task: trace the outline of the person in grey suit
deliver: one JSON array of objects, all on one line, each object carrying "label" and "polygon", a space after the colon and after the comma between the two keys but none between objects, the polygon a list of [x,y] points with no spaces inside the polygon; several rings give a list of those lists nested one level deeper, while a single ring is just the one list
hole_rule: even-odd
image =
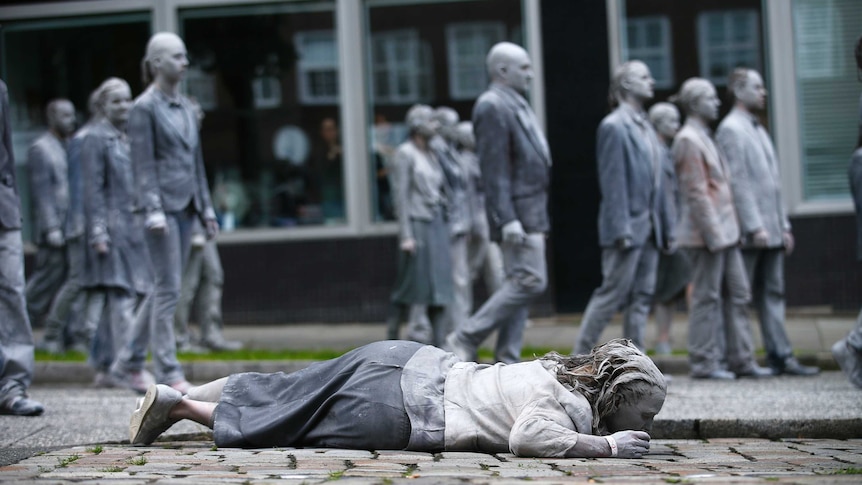
[{"label": "person in grey suit", "polygon": [[444,214],[446,202],[446,182],[444,172],[436,155],[429,145],[431,138],[435,136],[438,124],[433,115],[433,109],[426,105],[415,105],[408,110],[406,121],[410,131],[410,137],[396,149],[392,165],[395,210],[398,218],[399,246],[398,272],[391,300],[398,308],[409,309],[407,339],[440,346],[445,337],[444,310],[452,303],[453,295],[450,237]]},{"label": "person in grey suit", "polygon": [[16,182],[14,157],[12,145],[8,93],[5,83],[0,79],[0,415],[36,416],[45,412],[42,404],[28,397],[27,392],[32,380],[34,368],[34,345],[32,331],[26,310],[23,250],[21,226],[20,202]]},{"label": "person in grey suit", "polygon": [[106,318],[99,322],[90,362],[97,372],[95,383],[100,384],[110,381],[108,375],[121,349],[126,345],[134,320],[137,295],[144,295],[149,291],[151,282],[150,264],[142,236],[143,232],[138,215],[134,213],[134,198],[133,177],[126,128],[132,101],[130,88],[124,80],[110,77],[97,88],[97,101],[101,117],[92,124],[82,140],[81,159],[84,182],[84,206],[86,238],[83,287],[103,293]]},{"label": "person in grey suit", "polygon": [[174,33],[162,32],[153,35],[148,43],[142,66],[144,80],[148,87],[135,101],[129,116],[128,131],[134,174],[137,208],[144,213],[145,237],[154,275],[153,290],[141,311],[149,312],[150,319],[139,318],[132,332],[131,343],[122,349],[118,365],[113,365],[112,372],[140,375],[145,362],[147,342],[151,344],[156,377],[158,381],[185,393],[191,387],[176,356],[176,346],[173,328],[174,313],[179,298],[181,275],[189,253],[191,224],[194,217],[200,218],[209,239],[216,236],[218,227],[205,175],[196,114],[193,104],[180,93],[180,83],[188,66],[187,52],[183,41]]},{"label": "person in grey suit", "polygon": [[524,97],[533,78],[532,66],[528,53],[519,45],[502,41],[491,48],[487,57],[487,67],[492,85],[477,99],[473,111],[472,119],[484,185],[491,240],[500,241],[506,275],[506,281],[471,318],[459,325],[446,339],[446,347],[464,361],[476,361],[478,346],[495,330],[499,331],[494,357],[498,362],[511,363],[519,362],[530,301],[545,290],[548,281],[545,254],[545,240],[550,224],[547,208],[551,158],[546,139],[531,108]]},{"label": "person in grey suit", "polygon": [[730,185],[742,234],[743,258],[752,292],[754,306],[757,311],[768,363],[775,373],[810,376],[819,373],[819,368],[801,365],[796,359],[785,327],[784,268],[784,255],[792,252],[794,244],[790,223],[783,206],[778,161],[773,144],[753,111],[764,109],[766,93],[761,76],[753,69],[737,68],[730,74],[728,90],[733,100],[733,108],[721,122],[716,132],[716,143],[731,172]]},{"label": "person in grey suit", "polygon": [[[684,82],[676,99],[687,116],[684,126],[675,137],[672,150],[680,191],[680,211],[677,240],[681,248],[686,248],[692,267],[692,302],[689,317],[688,351],[692,377],[698,378],[733,379],[739,376],[763,377],[772,375],[772,370],[759,367],[754,358],[752,338],[747,313],[747,306],[750,300],[750,290],[739,246],[740,232],[729,183],[730,172],[711,137],[708,123],[717,119],[719,103],[713,83],[701,78],[691,78]],[[721,355],[720,329],[723,325],[727,341],[725,355]],[[722,358],[725,356],[729,370],[723,369]]]},{"label": "person in grey suit", "polygon": [[82,141],[91,127],[101,119],[97,102],[98,89],[91,93],[88,103],[90,118],[74,135],[68,142],[67,149],[69,203],[63,231],[66,247],[67,269],[66,278],[56,295],[46,318],[46,328],[53,329],[46,332],[47,337],[39,346],[52,353],[63,351],[62,340],[56,337],[66,325],[66,335],[70,340],[69,349],[85,353],[90,353],[92,341],[104,304],[101,295],[85,291],[83,284],[85,242],[84,237],[83,180],[80,157]]},{"label": "person in grey suit", "polygon": [[597,141],[597,163],[601,200],[598,219],[599,243],[602,248],[602,285],[594,291],[583,315],[573,354],[586,354],[595,346],[613,314],[619,309],[624,311],[623,334],[643,351],[645,327],[654,291],[659,249],[673,251],[673,221],[667,217],[663,189],[662,148],[643,108],[643,103],[653,97],[654,80],[644,62],[631,60],[617,68],[611,82],[609,98],[613,111],[603,119],[598,128]]},{"label": "person in grey suit", "polygon": [[[27,164],[32,208],[32,236],[38,248],[35,268],[28,279],[26,290],[28,315],[33,325],[43,326],[55,296],[66,278],[67,267],[65,238],[63,230],[69,205],[68,174],[66,140],[75,130],[75,110],[73,104],[65,99],[56,99],[49,102],[46,108],[48,130],[29,147]],[[61,353],[65,347],[63,321],[60,326],[46,327],[45,338],[48,350]]]}]

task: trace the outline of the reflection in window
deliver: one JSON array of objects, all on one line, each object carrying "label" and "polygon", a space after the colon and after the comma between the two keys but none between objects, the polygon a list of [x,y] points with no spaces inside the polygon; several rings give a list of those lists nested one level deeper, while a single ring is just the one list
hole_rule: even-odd
[{"label": "reflection in window", "polygon": [[28,146],[47,129],[43,111],[47,103],[58,96],[70,99],[76,107],[79,125],[87,119],[87,101],[90,93],[109,77],[114,76],[125,79],[130,85],[135,96],[141,92],[140,61],[151,31],[149,14],[134,14],[104,15],[56,19],[28,20],[4,22],[0,31],[0,57],[4,70],[0,75],[8,85],[13,146],[18,167],[17,180],[19,185],[24,222],[24,239],[30,239],[29,193],[24,170]]},{"label": "reflection in window", "polygon": [[377,33],[372,36],[372,67],[375,87],[374,94],[377,102],[394,104],[403,103],[413,103],[429,99],[431,95],[431,60],[427,53],[427,46],[422,46],[415,28],[396,31]]},{"label": "reflection in window", "polygon": [[297,68],[297,74],[299,89],[299,96],[302,101],[309,104],[316,103],[324,104],[338,103],[338,67],[337,48],[333,31],[305,31],[296,34],[295,39],[299,57]]},{"label": "reflection in window", "polygon": [[453,107],[464,120],[469,120],[475,98],[488,87],[485,60],[489,47],[503,39],[521,44],[522,5],[520,0],[423,2],[394,5],[389,1],[368,0],[368,56],[371,62],[369,77],[371,98],[369,108],[372,172],[369,176],[372,186],[373,201],[371,219],[377,221],[394,220],[388,171],[394,149],[407,138],[407,129],[403,122],[405,114],[412,104],[420,102]]},{"label": "reflection in window", "polygon": [[505,26],[500,22],[491,23],[460,23],[448,25],[446,31],[448,54],[449,82],[452,99],[474,99],[485,90],[488,84],[487,70],[485,66],[485,59],[490,48],[504,39]]},{"label": "reflection in window", "polygon": [[626,60],[635,59],[643,61],[649,68],[656,81],[656,88],[670,88],[674,84],[673,73],[673,61],[671,55],[671,43],[670,22],[666,16],[626,18],[627,53]]},{"label": "reflection in window", "polygon": [[189,94],[209,102],[202,104],[206,112],[202,130],[202,144],[216,209],[224,228],[287,227],[345,223],[343,173],[339,128],[338,63],[332,3],[288,2],[268,5],[180,9],[179,14],[180,26],[189,51],[192,64],[189,71],[198,72],[188,84]]},{"label": "reflection in window", "polygon": [[735,68],[742,66],[760,70],[760,55],[758,16],[756,10],[728,10],[701,13],[698,18],[698,28],[700,63],[700,75],[719,86],[726,86],[728,74]]}]

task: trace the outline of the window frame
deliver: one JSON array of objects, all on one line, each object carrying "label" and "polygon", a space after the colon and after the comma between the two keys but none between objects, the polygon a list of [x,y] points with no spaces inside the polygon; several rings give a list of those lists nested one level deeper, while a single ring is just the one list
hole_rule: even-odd
[{"label": "window frame", "polygon": [[[754,52],[754,65],[747,66],[760,71],[762,67],[760,36],[760,26],[757,11],[752,9],[733,9],[725,10],[704,11],[698,14],[696,21],[697,25],[698,51],[700,77],[707,79],[716,86],[727,86],[727,75],[713,76],[708,72],[711,65],[710,61],[714,55],[720,52],[728,57],[737,52]],[[745,42],[735,42],[726,38],[724,44],[716,44],[710,41],[708,34],[708,21],[711,16],[722,15],[724,35],[729,38],[730,22],[730,17],[737,14],[744,14],[746,18],[754,27],[754,35]],[[731,61],[727,61],[728,75],[732,70],[734,66]]]},{"label": "window frame", "polygon": [[[658,70],[649,65],[650,71],[656,82],[655,87],[661,89],[667,89],[673,87],[675,80],[672,46],[672,35],[669,18],[664,15],[653,15],[624,19],[625,25],[625,52],[624,57],[629,60],[636,59],[646,62],[645,58],[659,56],[663,58],[666,69]],[[644,30],[650,22],[658,22],[661,33],[661,44],[657,47],[644,47],[633,49],[629,46],[630,39],[627,30],[632,26],[633,22],[640,31],[640,35],[644,35]]]},{"label": "window frame", "polygon": [[[465,33],[471,35],[470,42],[480,42],[487,39],[480,39],[481,35],[490,31],[491,33],[489,47],[505,38],[506,25],[501,22],[480,21],[482,22],[456,22],[447,25],[445,29],[449,90],[450,97],[455,100],[466,100],[475,99],[486,87],[488,79],[486,70],[484,66],[484,60],[486,53],[482,54],[480,59],[473,59],[465,60],[457,46],[458,42],[458,36]],[[479,69],[484,75],[485,81],[477,92],[464,87],[462,83],[462,75],[467,74],[463,70],[465,65],[473,66],[473,69]]]}]

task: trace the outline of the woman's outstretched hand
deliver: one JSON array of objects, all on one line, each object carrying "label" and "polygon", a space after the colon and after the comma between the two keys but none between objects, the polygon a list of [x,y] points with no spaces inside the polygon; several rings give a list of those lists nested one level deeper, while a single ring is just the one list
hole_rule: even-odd
[{"label": "woman's outstretched hand", "polygon": [[614,433],[610,436],[616,441],[618,452],[617,457],[622,458],[641,458],[649,451],[650,445],[650,438],[649,434],[643,431],[634,431],[628,430]]}]

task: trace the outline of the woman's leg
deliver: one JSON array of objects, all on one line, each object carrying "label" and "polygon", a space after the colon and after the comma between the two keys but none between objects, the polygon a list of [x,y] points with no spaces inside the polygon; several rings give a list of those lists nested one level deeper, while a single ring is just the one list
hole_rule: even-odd
[{"label": "woman's leg", "polygon": [[213,429],[213,415],[217,403],[200,401],[184,398],[171,409],[168,417],[174,420],[188,419]]},{"label": "woman's leg", "polygon": [[192,388],[187,395],[190,400],[214,403],[219,401],[224,387],[228,380],[228,376],[220,379],[198,386]]}]

